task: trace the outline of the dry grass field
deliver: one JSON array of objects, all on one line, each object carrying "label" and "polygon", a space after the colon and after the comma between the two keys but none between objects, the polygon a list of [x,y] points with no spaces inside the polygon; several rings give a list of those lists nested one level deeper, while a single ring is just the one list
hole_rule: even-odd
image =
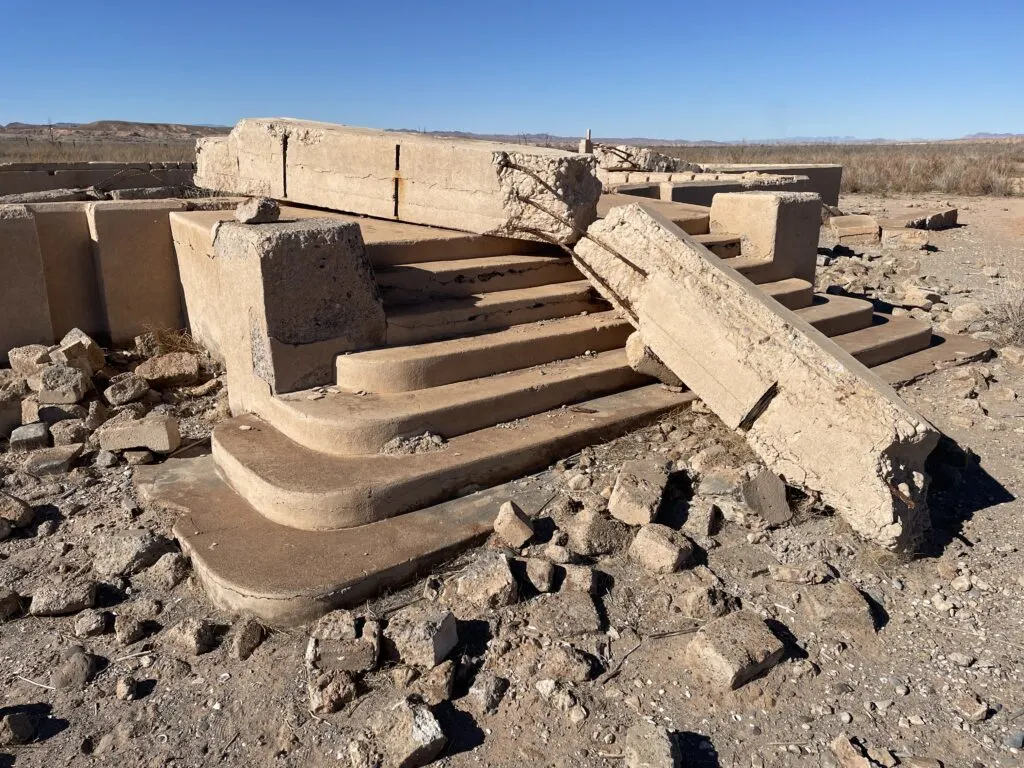
[{"label": "dry grass field", "polygon": [[19,137],[15,138],[0,138],[0,162],[77,162],[94,161],[137,162],[158,161],[191,162],[195,160],[195,139],[183,141],[145,141],[101,140],[97,141],[65,140],[50,141]]},{"label": "dry grass field", "polygon": [[694,162],[779,163],[838,163],[844,166],[842,191],[846,193],[911,194],[938,192],[950,194],[1003,196],[1024,194],[1024,141],[974,141],[904,144],[719,145],[673,147],[656,147],[659,151]]}]

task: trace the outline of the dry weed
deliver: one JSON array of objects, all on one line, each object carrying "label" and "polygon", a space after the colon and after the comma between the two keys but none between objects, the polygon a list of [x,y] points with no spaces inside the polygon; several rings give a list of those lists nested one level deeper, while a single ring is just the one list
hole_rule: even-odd
[{"label": "dry weed", "polygon": [[161,354],[176,352],[187,352],[204,356],[207,350],[185,329],[172,329],[161,327],[146,326],[146,334],[151,337],[151,346]]},{"label": "dry weed", "polygon": [[992,312],[1006,343],[1017,345],[1024,345],[1024,286],[1015,282],[1005,284],[1002,289],[1002,294],[993,304]]},{"label": "dry weed", "polygon": [[68,140],[50,141],[20,137],[0,139],[0,162],[79,162],[98,161],[121,162],[195,162],[195,140],[179,141],[90,141]]}]

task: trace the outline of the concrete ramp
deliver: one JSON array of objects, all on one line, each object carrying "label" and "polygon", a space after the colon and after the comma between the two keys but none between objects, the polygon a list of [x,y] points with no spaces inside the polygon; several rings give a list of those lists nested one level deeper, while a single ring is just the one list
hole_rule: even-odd
[{"label": "concrete ramp", "polygon": [[863,536],[891,549],[913,550],[929,528],[924,463],[939,438],[935,429],[906,405],[886,383],[801,317],[784,307],[657,212],[631,205],[615,208],[593,225],[575,248],[578,263],[600,292],[626,312],[651,350],[732,428],[739,429],[766,463],[792,483],[816,491]]}]

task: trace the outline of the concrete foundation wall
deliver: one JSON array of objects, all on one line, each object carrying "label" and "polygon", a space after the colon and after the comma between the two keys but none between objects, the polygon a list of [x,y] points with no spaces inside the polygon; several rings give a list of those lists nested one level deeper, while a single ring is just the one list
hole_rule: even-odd
[{"label": "concrete foundation wall", "polygon": [[132,163],[96,162],[92,163],[12,163],[0,164],[0,196],[57,189],[71,189],[88,187],[100,184],[109,189],[122,189],[148,187],[191,185],[195,171],[195,163]]},{"label": "concrete foundation wall", "polygon": [[838,206],[843,170],[842,165],[819,164],[704,164],[705,170],[718,171],[725,173],[745,173],[754,172],[774,174],[793,174],[807,177],[810,183],[806,191],[817,192],[825,204]]}]

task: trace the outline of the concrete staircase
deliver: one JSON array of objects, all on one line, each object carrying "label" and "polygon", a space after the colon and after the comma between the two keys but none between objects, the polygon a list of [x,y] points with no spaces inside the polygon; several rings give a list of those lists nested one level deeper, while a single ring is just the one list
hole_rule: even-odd
[{"label": "concrete staircase", "polygon": [[[562,251],[531,248],[524,254],[511,240],[501,249],[492,238],[478,238],[478,252],[446,241],[406,243],[411,258],[403,263],[401,242],[385,242],[374,268],[386,309],[386,346],[337,357],[335,385],[271,397],[259,415],[240,415],[216,426],[210,456],[139,469],[139,489],[153,503],[187,513],[174,529],[213,600],[225,608],[250,611],[275,624],[304,621],[335,606],[360,601],[486,536],[499,502],[514,496],[525,508],[545,503],[522,478],[584,448],[653,422],[693,399],[642,377],[629,368],[623,348],[632,327],[601,301]],[[760,286],[867,365],[879,365],[927,347],[932,333],[925,322],[877,315],[866,300],[815,293],[810,282],[790,277]],[[742,256],[738,235],[704,233],[697,238],[742,273],[756,277],[763,263]],[[439,439],[416,439],[426,433]]]}]

